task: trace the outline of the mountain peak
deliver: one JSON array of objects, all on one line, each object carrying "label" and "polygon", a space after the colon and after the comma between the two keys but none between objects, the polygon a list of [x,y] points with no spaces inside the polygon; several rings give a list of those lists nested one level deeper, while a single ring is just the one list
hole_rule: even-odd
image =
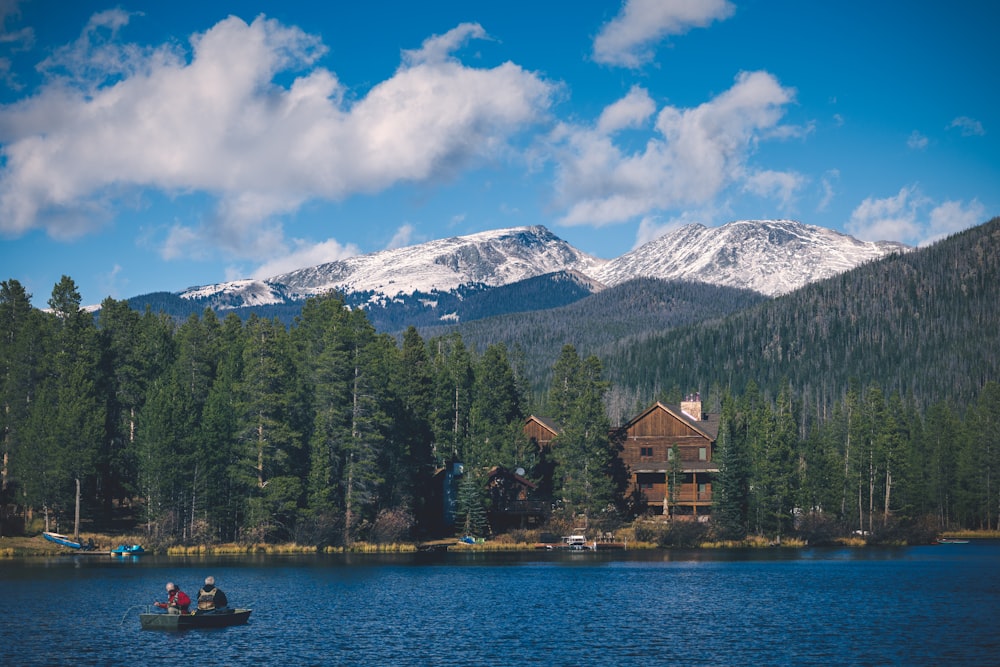
[{"label": "mountain peak", "polygon": [[608,285],[616,285],[638,275],[668,279],[678,279],[753,290],[773,297],[794,290],[807,284],[839,274],[865,262],[908,249],[906,245],[889,242],[864,242],[836,231],[791,220],[737,220],[713,229],[700,224],[690,224],[671,231],[606,264],[594,277]]}]

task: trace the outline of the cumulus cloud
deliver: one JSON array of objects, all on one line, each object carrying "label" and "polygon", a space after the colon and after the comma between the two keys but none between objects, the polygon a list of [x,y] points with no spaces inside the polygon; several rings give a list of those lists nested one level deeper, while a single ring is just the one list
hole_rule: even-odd
[{"label": "cumulus cloud", "polygon": [[610,65],[637,68],[653,59],[655,44],[667,36],[683,34],[693,28],[706,27],[716,20],[725,20],[734,14],[735,6],[727,0],[626,0],[619,14],[602,28],[593,43],[593,57],[595,61]]},{"label": "cumulus cloud", "polygon": [[354,101],[334,73],[316,64],[327,50],[319,38],[260,15],[249,24],[234,16],[191,38],[189,52],[177,45],[145,47],[119,43],[119,36],[134,16],[115,9],[94,16],[77,41],[54,53],[40,68],[49,78],[32,96],[0,108],[0,233],[14,236],[39,227],[54,236],[85,233],[113,216],[125,193],[150,188],[175,196],[204,192],[219,202],[214,214],[196,224],[179,220],[161,254],[167,257],[196,251],[208,240],[237,256],[264,257],[287,251],[280,220],[311,200],[339,200],[358,193],[374,193],[402,182],[416,182],[452,175],[480,160],[502,156],[517,132],[546,116],[555,86],[510,62],[491,68],[467,67],[449,54],[468,40],[486,37],[480,25],[464,24],[445,34],[428,38],[418,50],[404,52],[399,70]]},{"label": "cumulus cloud", "polygon": [[[667,106],[658,113],[647,141],[639,151],[627,152],[617,144],[608,130],[620,127],[620,122],[605,120],[610,117],[638,120],[642,113],[608,113],[594,127],[560,124],[551,136],[557,161],[557,193],[560,205],[567,209],[561,223],[601,225],[624,221],[653,211],[684,206],[704,206],[726,187],[747,177],[747,161],[759,141],[784,134],[777,131],[785,106],[794,100],[794,90],[784,87],[768,72],[746,72],[740,74],[731,88],[698,107],[685,109]],[[626,97],[608,109],[645,109],[641,92],[634,89]]]},{"label": "cumulus cloud", "polygon": [[635,242],[631,249],[633,250],[670,232],[690,224],[705,224],[703,220],[711,220],[714,216],[713,212],[686,211],[679,216],[665,220],[655,216],[646,216],[641,219],[637,230]]},{"label": "cumulus cloud", "polygon": [[296,247],[293,251],[281,257],[273,259],[259,266],[253,273],[253,277],[261,279],[273,277],[305,267],[310,267],[332,262],[360,254],[360,249],[353,244],[343,245],[334,239],[330,239],[320,243],[311,243],[300,239],[295,242]]},{"label": "cumulus cloud", "polygon": [[639,86],[634,86],[626,96],[605,108],[601,114],[597,124],[598,134],[609,135],[623,129],[640,127],[656,112],[656,105],[645,89]]},{"label": "cumulus cloud", "polygon": [[846,226],[847,231],[861,240],[884,240],[897,241],[913,245],[926,245],[946,236],[980,223],[984,220],[985,209],[979,201],[974,199],[967,204],[959,201],[949,201],[939,204],[922,194],[916,186],[902,187],[896,195],[884,198],[866,198],[853,212]]},{"label": "cumulus cloud", "polygon": [[924,237],[921,241],[921,245],[926,245],[963,230],[982,223],[986,220],[986,209],[978,200],[974,199],[967,204],[960,201],[947,201],[935,207],[930,211]]},{"label": "cumulus cloud", "polygon": [[386,247],[387,250],[396,249],[407,246],[412,244],[413,234],[414,236],[415,228],[412,224],[407,223],[399,227],[396,232],[390,240]]},{"label": "cumulus cloud", "polygon": [[980,136],[985,135],[985,130],[981,122],[966,116],[961,116],[956,118],[948,125],[948,129],[958,129],[962,136]]},{"label": "cumulus cloud", "polygon": [[744,181],[743,190],[758,196],[775,199],[783,210],[789,210],[793,205],[796,195],[808,181],[807,177],[795,172],[782,172],[770,170],[764,170],[749,173]]}]

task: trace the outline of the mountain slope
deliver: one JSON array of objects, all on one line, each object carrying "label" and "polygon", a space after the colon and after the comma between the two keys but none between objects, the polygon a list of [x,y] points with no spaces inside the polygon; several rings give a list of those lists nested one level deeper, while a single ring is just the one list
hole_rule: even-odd
[{"label": "mountain slope", "polygon": [[877,382],[886,394],[897,391],[925,405],[944,400],[957,409],[974,398],[985,382],[1000,380],[1000,231],[1000,217],[927,247],[876,261],[735,314],[723,320],[697,324],[621,345],[604,358],[614,385],[648,395],[675,386],[706,391],[715,385],[742,392],[750,380],[774,397],[784,379],[790,381],[797,394],[825,408],[842,397],[852,379],[865,384]]},{"label": "mountain slope", "polygon": [[713,229],[696,223],[685,226],[648,243],[604,265],[593,277],[608,285],[614,285],[638,276],[685,280],[754,290],[770,296],[786,293],[812,282],[833,276],[868,261],[908,249],[904,244],[885,242],[864,242],[829,229],[786,220],[736,221]]},{"label": "mountain slope", "polygon": [[717,319],[760,303],[767,298],[753,291],[682,281],[667,281],[651,278],[638,278],[603,290],[559,308],[503,315],[466,322],[454,326],[420,327],[419,332],[425,339],[454,332],[459,333],[467,345],[481,351],[491,344],[503,343],[511,349],[519,348],[524,356],[526,379],[536,392],[547,384],[550,370],[565,344],[573,344],[583,357],[594,353],[603,358],[627,344],[670,329],[710,319]]},{"label": "mountain slope", "polygon": [[229,305],[236,299],[244,299],[246,305],[276,303],[289,299],[300,300],[335,290],[345,293],[368,293],[375,302],[421,293],[449,292],[468,285],[501,286],[544,274],[570,270],[590,275],[606,262],[577,250],[542,226],[497,230],[433,241],[397,249],[382,251],[301,269],[262,280],[248,280],[191,288],[180,295],[185,298],[210,299]]},{"label": "mountain slope", "polygon": [[[536,310],[564,305],[608,285],[617,285],[636,278],[662,278],[753,290],[765,295],[778,295],[885,255],[907,249],[899,244],[862,242],[834,231],[785,220],[773,221],[738,221],[713,229],[694,224],[672,232],[614,260],[599,259],[579,251],[542,226],[496,230],[373,253],[306,268],[265,279],[236,281],[191,288],[179,294],[180,303],[157,294],[129,299],[140,310],[153,299],[169,306],[164,312],[181,318],[208,308],[233,312],[243,317],[252,312],[290,322],[305,299],[334,290],[341,292],[350,308],[364,308],[379,331],[397,331],[409,325],[430,326],[436,323],[462,322],[503,313]],[[575,284],[555,281],[545,289],[522,282],[556,274],[579,277]],[[516,285],[513,289],[490,296],[488,292]]]}]

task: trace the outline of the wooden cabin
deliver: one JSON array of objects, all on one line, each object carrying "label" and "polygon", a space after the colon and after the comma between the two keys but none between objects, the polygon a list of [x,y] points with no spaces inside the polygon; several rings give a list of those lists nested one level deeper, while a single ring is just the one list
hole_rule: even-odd
[{"label": "wooden cabin", "polygon": [[487,477],[487,488],[490,500],[490,508],[488,512],[488,518],[494,530],[519,527],[526,528],[543,522],[547,517],[549,506],[545,502],[535,499],[536,485],[523,476],[524,470],[511,471],[498,465],[489,471]]},{"label": "wooden cabin", "polygon": [[[711,513],[713,476],[718,473],[718,467],[713,461],[719,426],[719,414],[704,414],[699,395],[689,395],[679,406],[657,402],[622,426],[616,436],[622,447],[620,455],[629,472],[629,492],[641,498],[649,513],[661,513],[676,518],[707,520]],[[675,501],[671,502],[669,487],[670,473],[680,467],[682,481]],[[675,444],[681,464],[676,467],[672,460]]]},{"label": "wooden cabin", "polygon": [[532,443],[537,446],[540,451],[550,447],[552,441],[559,434],[561,429],[555,421],[549,418],[532,415],[526,419],[523,429],[523,431]]}]

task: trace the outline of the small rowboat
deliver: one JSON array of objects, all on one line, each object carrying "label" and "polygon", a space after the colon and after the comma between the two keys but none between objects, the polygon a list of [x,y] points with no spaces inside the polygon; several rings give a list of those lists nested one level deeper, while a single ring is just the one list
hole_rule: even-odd
[{"label": "small rowboat", "polygon": [[226,612],[212,613],[203,612],[190,614],[144,613],[139,614],[142,630],[177,630],[207,628],[219,628],[247,624],[252,609],[233,609]]},{"label": "small rowboat", "polygon": [[937,543],[940,544],[969,544],[969,539],[946,538],[938,538]]}]

